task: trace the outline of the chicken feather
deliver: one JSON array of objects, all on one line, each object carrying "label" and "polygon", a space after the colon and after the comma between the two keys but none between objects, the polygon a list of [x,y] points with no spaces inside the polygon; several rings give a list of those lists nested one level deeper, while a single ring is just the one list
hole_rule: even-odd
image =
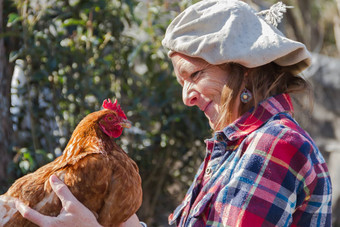
[{"label": "chicken feather", "polygon": [[16,180],[6,193],[0,196],[0,226],[37,226],[22,217],[15,207],[14,199],[19,199],[34,209],[45,215],[54,216],[58,216],[62,208],[61,202],[52,189],[48,179],[53,174],[57,175],[65,183],[76,198],[95,214],[99,223],[104,226],[116,226],[125,221],[138,210],[142,202],[142,195],[141,180],[137,164],[129,157],[124,150],[117,145],[112,137],[118,137],[121,133],[122,129],[127,123],[126,117],[117,102],[113,103],[105,100],[103,106],[105,109],[92,113],[85,117],[78,125],[74,131],[62,155],[34,172],[26,175]]}]

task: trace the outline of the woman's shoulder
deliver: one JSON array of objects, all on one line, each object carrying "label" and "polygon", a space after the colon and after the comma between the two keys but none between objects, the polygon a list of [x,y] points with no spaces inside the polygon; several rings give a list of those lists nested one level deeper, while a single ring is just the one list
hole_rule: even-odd
[{"label": "woman's shoulder", "polygon": [[286,113],[280,113],[275,115],[259,128],[247,137],[249,143],[256,143],[256,149],[259,149],[265,152],[274,151],[284,151],[284,155],[293,155],[297,152],[301,153],[305,156],[307,156],[314,152],[319,152],[317,147],[314,141],[305,130],[300,127],[298,123],[294,120],[290,114]]},{"label": "woman's shoulder", "polygon": [[266,171],[270,172],[275,171],[279,173],[290,172],[306,175],[312,168],[314,172],[321,173],[327,172],[327,169],[324,158],[314,142],[304,130],[297,124],[293,118],[285,114],[278,114],[255,131],[248,135],[241,147],[242,155],[240,168],[251,170],[257,167],[266,164]]}]

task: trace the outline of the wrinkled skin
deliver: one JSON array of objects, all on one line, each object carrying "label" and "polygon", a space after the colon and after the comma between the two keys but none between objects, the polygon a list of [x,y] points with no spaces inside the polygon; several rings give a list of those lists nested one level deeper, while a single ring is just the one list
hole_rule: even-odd
[{"label": "wrinkled skin", "polygon": [[[179,53],[174,53],[171,58],[178,83],[183,87],[182,92],[183,103],[188,106],[197,106],[206,116],[212,129],[216,128],[221,107],[221,95],[223,87],[226,83],[231,72],[229,68],[225,69],[217,65],[212,65],[202,59],[198,58],[189,57]],[[232,110],[233,119],[237,119],[237,110],[240,103],[238,102],[235,106],[234,110]]]}]

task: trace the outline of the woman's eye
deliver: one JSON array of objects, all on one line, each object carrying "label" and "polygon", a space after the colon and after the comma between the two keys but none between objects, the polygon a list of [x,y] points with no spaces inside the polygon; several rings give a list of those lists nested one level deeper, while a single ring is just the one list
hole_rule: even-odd
[{"label": "woman's eye", "polygon": [[201,72],[202,71],[197,71],[193,73],[190,75],[190,77],[193,81],[194,80],[196,79]]}]

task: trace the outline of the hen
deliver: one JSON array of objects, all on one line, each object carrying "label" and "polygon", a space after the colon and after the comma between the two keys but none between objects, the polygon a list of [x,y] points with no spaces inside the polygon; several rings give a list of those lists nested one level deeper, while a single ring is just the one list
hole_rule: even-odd
[{"label": "hen", "polygon": [[118,138],[121,134],[124,127],[130,127],[131,125],[126,116],[117,103],[117,99],[113,104],[109,99],[103,102],[103,109],[88,115],[80,122],[74,131],[62,155],[50,163],[40,168],[34,172],[16,180],[6,193],[0,196],[0,226],[37,226],[22,217],[15,207],[13,198],[17,198],[36,210],[43,214],[51,216],[57,216],[62,208],[60,200],[53,191],[48,180],[51,175],[54,174],[64,181],[76,198],[94,213],[99,223],[104,226],[115,226],[125,221],[138,210],[142,201],[142,195],[141,180],[138,168],[135,162],[115,143],[113,138]]}]

